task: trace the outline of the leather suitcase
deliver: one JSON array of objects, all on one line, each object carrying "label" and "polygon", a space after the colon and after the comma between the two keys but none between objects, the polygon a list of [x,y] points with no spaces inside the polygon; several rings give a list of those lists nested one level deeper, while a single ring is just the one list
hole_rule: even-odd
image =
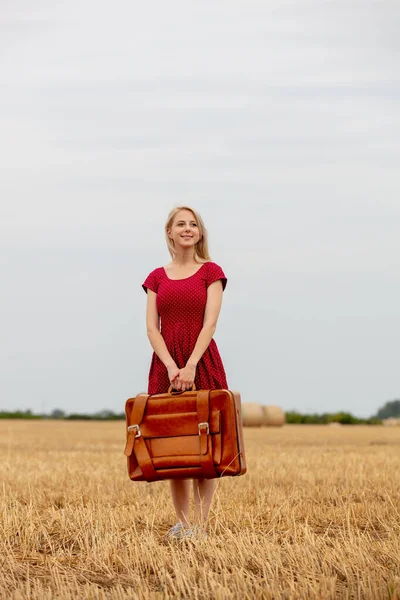
[{"label": "leather suitcase", "polygon": [[151,395],[143,393],[127,400],[125,405],[127,438],[125,452],[127,457],[128,473],[131,480],[152,482],[158,480],[192,478],[213,478],[242,475],[247,471],[244,451],[240,393],[227,390],[192,390],[183,392],[177,391]]}]

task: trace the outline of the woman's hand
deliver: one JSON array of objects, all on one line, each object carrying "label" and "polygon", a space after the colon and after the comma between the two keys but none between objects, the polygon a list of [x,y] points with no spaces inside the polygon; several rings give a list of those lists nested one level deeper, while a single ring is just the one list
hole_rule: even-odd
[{"label": "woman's hand", "polygon": [[180,371],[176,364],[172,364],[167,367],[169,380],[170,380],[171,385],[174,387],[174,381],[179,374]]},{"label": "woman's hand", "polygon": [[196,366],[194,365],[187,364],[184,368],[179,370],[179,374],[174,383],[174,389],[185,391],[191,389],[194,383],[195,376],[196,372]]}]

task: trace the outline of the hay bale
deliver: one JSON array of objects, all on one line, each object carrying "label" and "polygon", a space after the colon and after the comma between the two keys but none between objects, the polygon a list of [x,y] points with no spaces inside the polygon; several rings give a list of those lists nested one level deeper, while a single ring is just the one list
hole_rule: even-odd
[{"label": "hay bale", "polygon": [[244,403],[241,405],[242,415],[242,423],[244,427],[260,427],[263,423],[263,414],[262,407],[257,403]]},{"label": "hay bale", "polygon": [[264,405],[260,408],[262,408],[263,420],[262,424],[266,426],[270,426],[279,427],[284,425],[286,420],[284,411],[280,407],[272,405]]},{"label": "hay bale", "polygon": [[390,427],[396,426],[400,426],[400,418],[396,418],[392,417],[393,418],[387,418],[382,420],[383,425],[386,426],[392,426]]},{"label": "hay bale", "polygon": [[342,423],[335,421],[333,421],[326,424],[330,427],[341,427],[342,425]]}]

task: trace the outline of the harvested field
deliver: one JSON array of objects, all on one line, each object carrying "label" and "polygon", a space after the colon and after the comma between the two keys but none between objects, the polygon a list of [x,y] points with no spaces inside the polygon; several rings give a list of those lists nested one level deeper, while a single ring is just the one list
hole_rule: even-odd
[{"label": "harvested field", "polygon": [[243,477],[219,480],[210,522],[209,542],[167,544],[162,535],[175,521],[167,482],[131,483],[127,477],[124,450],[125,432],[123,422],[1,421],[0,426],[0,474],[1,482],[0,527],[0,598],[41,600],[52,599],[161,599],[165,598],[276,599],[400,598],[400,428],[353,426],[334,427],[293,425],[280,428],[245,429],[245,439],[249,472]]}]

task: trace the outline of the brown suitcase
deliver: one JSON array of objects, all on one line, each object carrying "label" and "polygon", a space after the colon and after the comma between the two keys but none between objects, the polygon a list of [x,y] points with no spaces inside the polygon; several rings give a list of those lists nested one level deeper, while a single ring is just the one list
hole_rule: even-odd
[{"label": "brown suitcase", "polygon": [[216,478],[224,476],[238,476],[246,473],[246,464],[244,452],[240,393],[227,390],[192,390],[183,392],[174,391],[166,393],[151,395],[143,393],[127,400],[125,406],[127,434],[125,453],[127,457],[128,473],[131,480],[149,482],[166,479],[199,478]]}]

